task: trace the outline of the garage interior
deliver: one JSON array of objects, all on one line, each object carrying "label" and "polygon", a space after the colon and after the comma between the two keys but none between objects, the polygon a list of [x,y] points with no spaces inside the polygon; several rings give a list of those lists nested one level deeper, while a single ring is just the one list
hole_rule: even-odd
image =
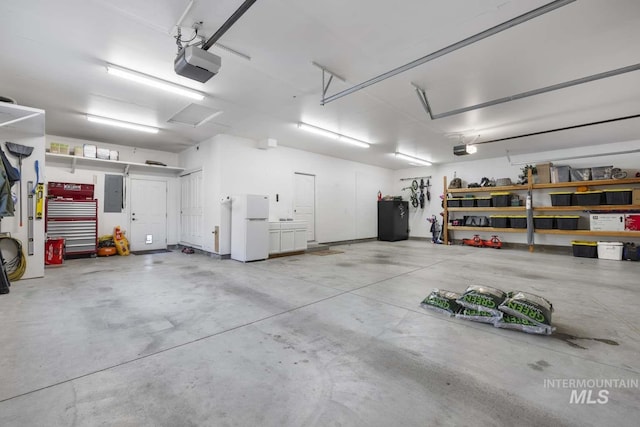
[{"label": "garage interior", "polygon": [[[323,2],[280,0],[168,1],[26,1],[0,4],[1,30],[7,41],[0,50],[0,136],[5,157],[3,180],[19,169],[19,180],[3,187],[0,249],[11,277],[19,259],[21,275],[0,298],[0,424],[10,426],[51,425],[472,425],[637,425],[640,336],[637,321],[639,263],[576,255],[576,241],[640,244],[640,232],[633,228],[594,229],[594,215],[635,215],[640,209],[635,199],[594,209],[590,204],[551,205],[550,193],[630,192],[640,187],[640,54],[640,3],[630,0],[489,1]],[[445,315],[420,305],[434,288],[463,293],[470,284],[541,295],[553,304],[553,334],[531,334]],[[67,256],[56,265],[44,265],[57,226],[56,207],[81,187],[97,208],[89,223],[91,250],[78,249],[66,238]],[[456,226],[470,215],[496,216],[502,207],[484,211],[475,203],[495,190],[474,186],[486,180],[509,190],[508,216],[538,215],[540,219],[576,215],[578,230],[541,229],[517,229]],[[379,205],[402,196],[406,238],[380,238]],[[204,82],[185,75],[174,60],[193,51],[222,62]],[[104,236],[116,236],[116,226],[126,235],[131,255],[95,256]],[[540,180],[544,164],[592,173],[584,182]],[[264,214],[237,216],[246,194],[263,198]],[[461,241],[498,235],[502,249],[470,247]],[[473,195],[473,208],[447,207],[449,197]],[[257,218],[265,232],[260,239],[247,237]],[[240,243],[237,217],[248,222]],[[594,173],[604,167],[609,175],[599,182]],[[250,256],[254,248],[265,244],[264,255]],[[525,176],[529,165],[538,166],[536,175]],[[150,76],[155,88],[139,83]]]}]

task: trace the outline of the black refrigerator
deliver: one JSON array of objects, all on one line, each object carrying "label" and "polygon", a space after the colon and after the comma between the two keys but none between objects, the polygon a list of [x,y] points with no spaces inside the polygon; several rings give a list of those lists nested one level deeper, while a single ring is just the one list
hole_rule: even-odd
[{"label": "black refrigerator", "polygon": [[387,241],[407,240],[409,233],[409,210],[407,201],[393,200],[387,201],[383,200],[378,202],[378,240]]}]

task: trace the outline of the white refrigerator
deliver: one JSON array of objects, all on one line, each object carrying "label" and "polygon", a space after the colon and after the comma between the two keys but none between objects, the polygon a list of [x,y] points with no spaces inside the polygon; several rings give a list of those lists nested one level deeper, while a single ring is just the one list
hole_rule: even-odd
[{"label": "white refrigerator", "polygon": [[262,260],[268,258],[269,252],[269,225],[268,221],[269,213],[269,200],[268,196],[260,195],[239,195],[232,197],[231,210],[231,258],[235,260],[245,262],[249,261]]}]

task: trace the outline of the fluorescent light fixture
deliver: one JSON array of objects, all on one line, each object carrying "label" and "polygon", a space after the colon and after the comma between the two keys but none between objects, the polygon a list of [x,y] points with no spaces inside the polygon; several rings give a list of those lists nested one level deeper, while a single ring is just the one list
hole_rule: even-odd
[{"label": "fluorescent light fixture", "polygon": [[477,147],[476,145],[468,144],[466,146],[466,152],[469,154],[475,154],[477,151]]},{"label": "fluorescent light fixture", "polygon": [[194,90],[168,82],[145,74],[110,64],[107,64],[107,72],[112,75],[127,79],[139,83],[176,94],[200,101],[205,98],[204,94]]},{"label": "fluorescent light fixture", "polygon": [[309,132],[317,134],[339,141],[357,146],[363,148],[369,148],[370,144],[366,142],[353,138],[331,131],[311,125],[301,122],[298,123],[298,128]]},{"label": "fluorescent light fixture", "polygon": [[404,154],[399,152],[395,152],[395,156],[400,159],[405,160],[410,162],[410,164],[427,166],[431,166],[432,162],[412,156]]},{"label": "fluorescent light fixture", "polygon": [[157,134],[160,130],[157,128],[123,121],[107,118],[91,115],[87,115],[87,120],[91,122],[119,127],[129,129],[150,133]]}]

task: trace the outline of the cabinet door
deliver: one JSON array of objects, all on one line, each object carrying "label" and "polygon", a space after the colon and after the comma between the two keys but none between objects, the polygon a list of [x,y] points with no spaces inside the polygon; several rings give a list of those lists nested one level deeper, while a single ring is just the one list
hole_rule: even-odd
[{"label": "cabinet door", "polygon": [[297,251],[306,250],[307,248],[307,232],[306,228],[302,228],[298,229],[295,229],[294,248]]},{"label": "cabinet door", "polygon": [[280,241],[280,230],[270,230],[269,235],[269,252],[270,254],[277,253],[281,252]]},{"label": "cabinet door", "polygon": [[289,230],[281,230],[281,240],[280,238],[281,246],[281,252],[287,252],[294,251],[295,230],[291,229]]}]

